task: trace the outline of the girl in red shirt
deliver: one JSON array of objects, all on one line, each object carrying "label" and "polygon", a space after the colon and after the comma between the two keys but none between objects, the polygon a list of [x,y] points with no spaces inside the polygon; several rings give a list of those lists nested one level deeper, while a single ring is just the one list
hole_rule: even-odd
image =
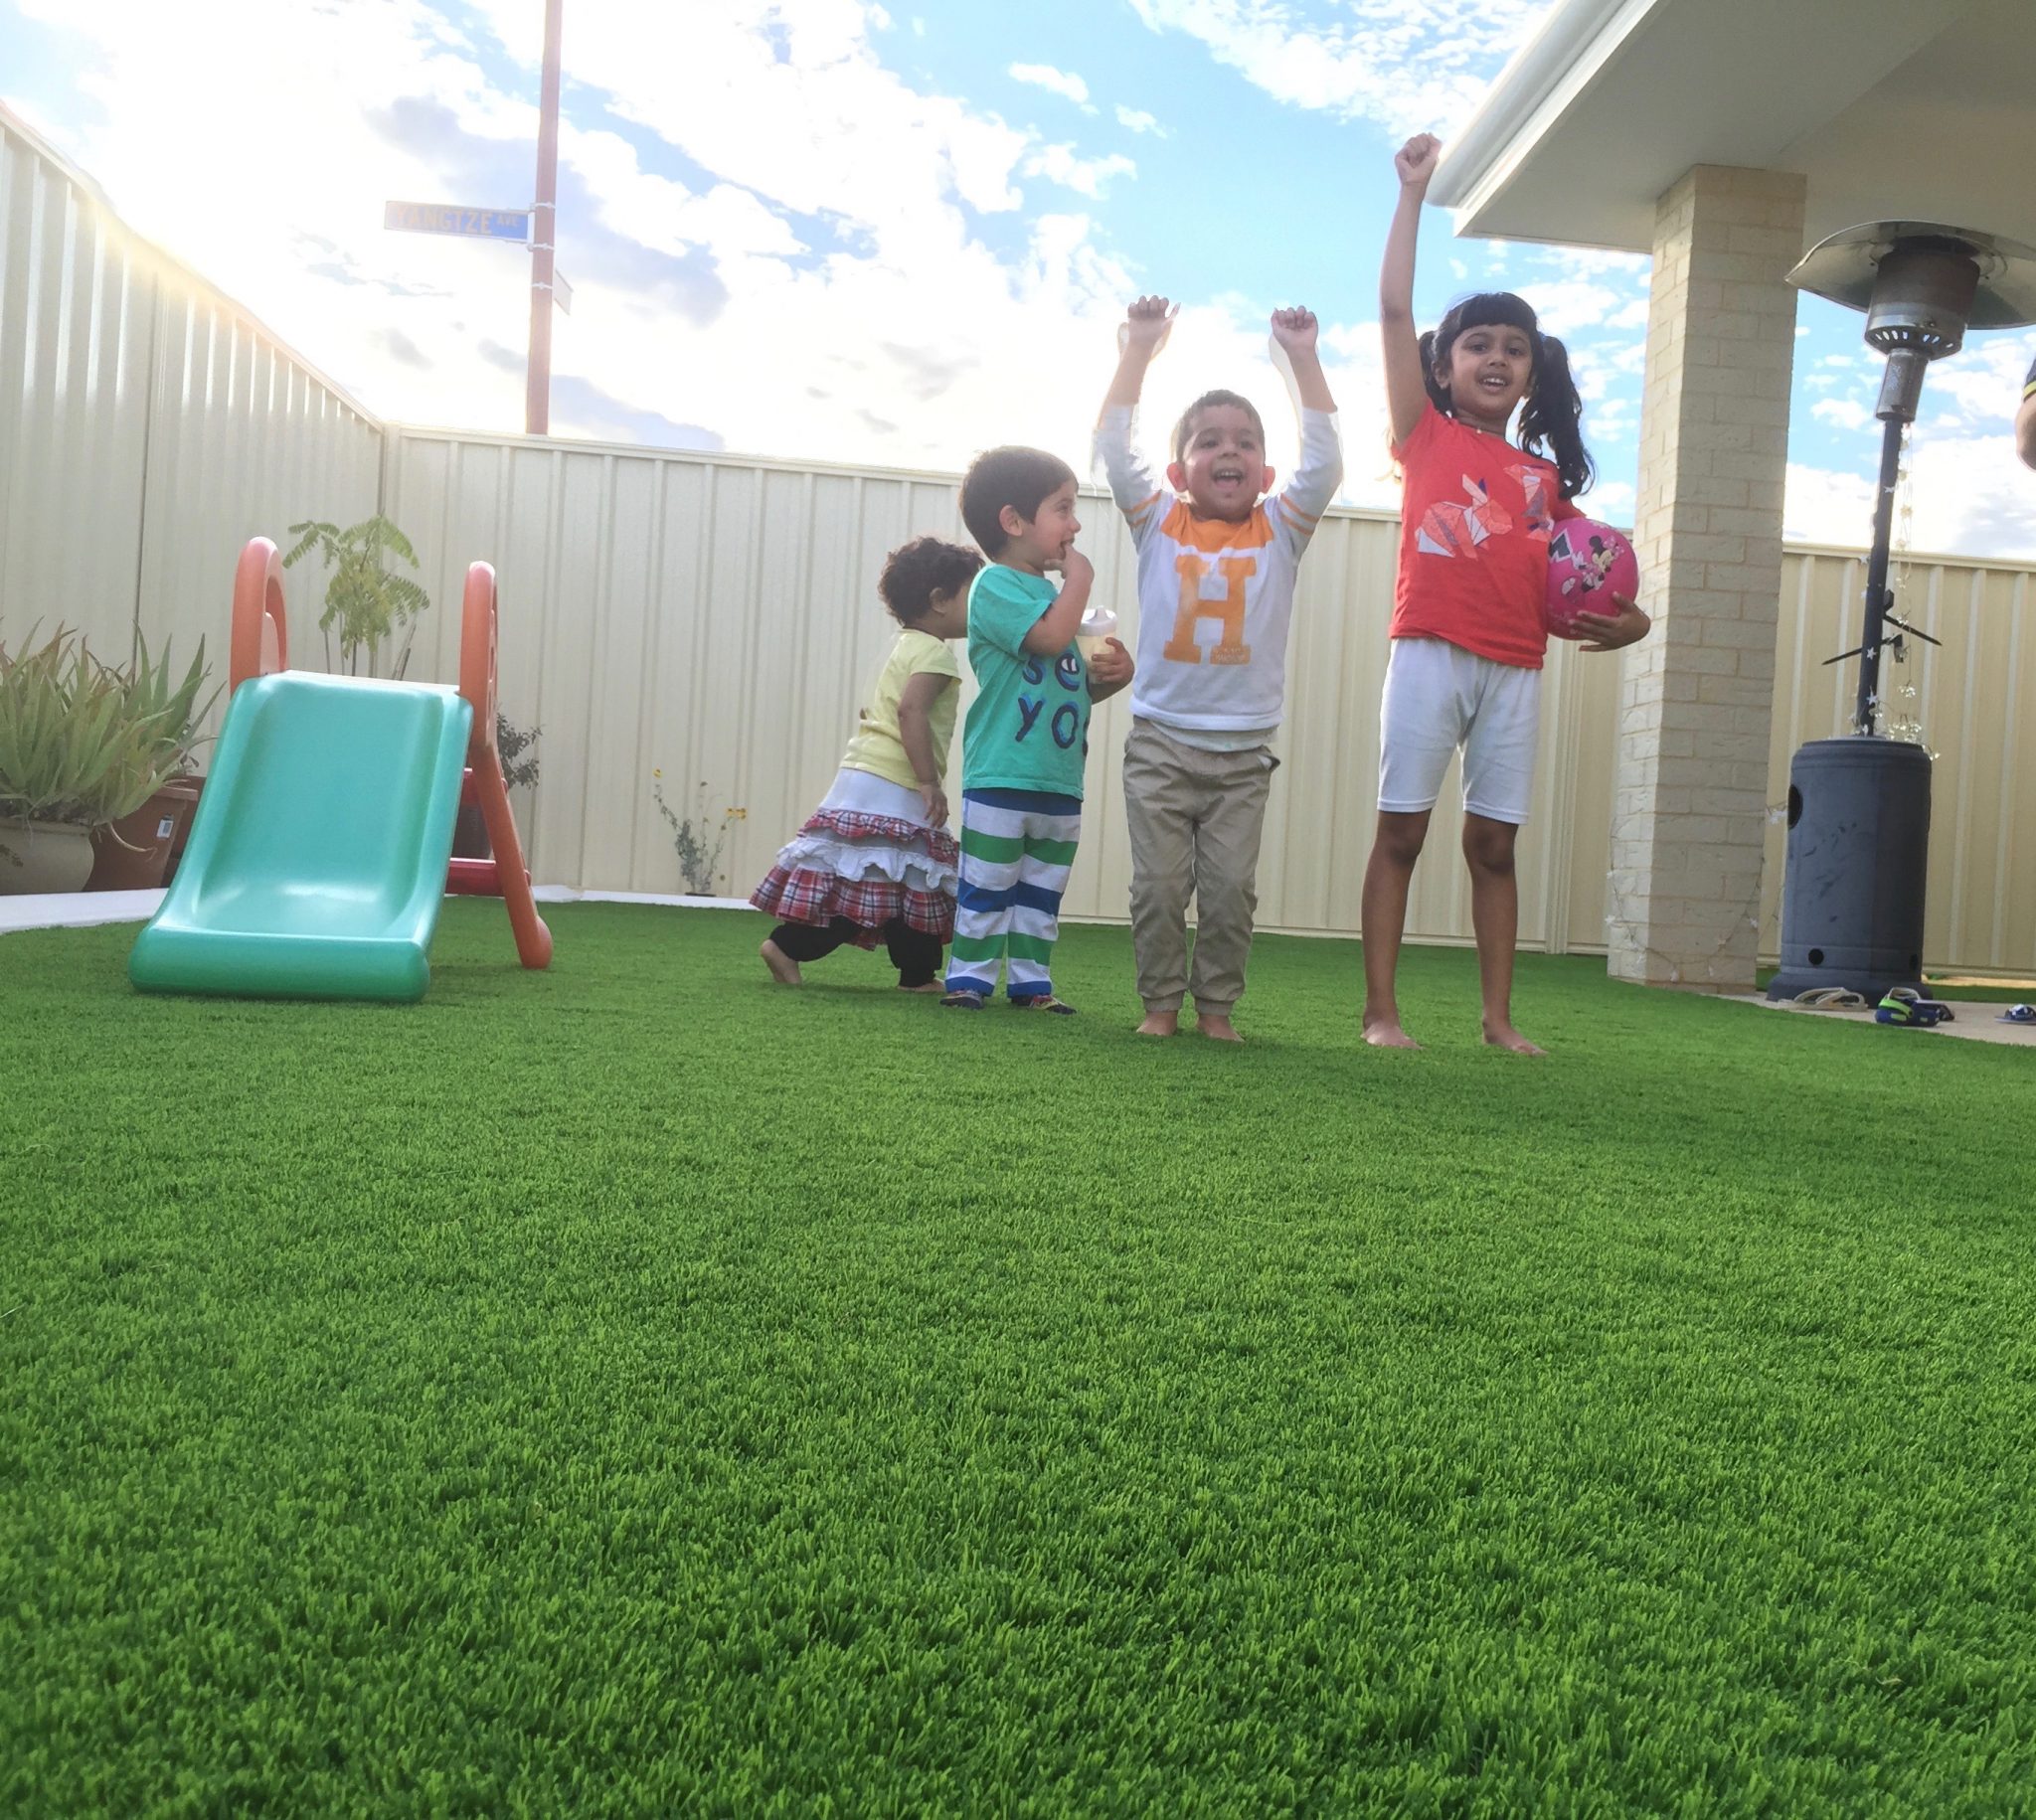
[{"label": "girl in red shirt", "polygon": [[[1509,1004],[1518,915],[1513,848],[1530,803],[1545,635],[1543,616],[1550,532],[1557,519],[1582,516],[1569,501],[1591,484],[1593,467],[1580,430],[1581,403],[1562,343],[1539,332],[1532,308],[1512,293],[1487,293],[1455,304],[1436,331],[1417,337],[1412,290],[1420,212],[1441,148],[1432,134],[1410,139],[1394,159],[1402,188],[1381,270],[1381,319],[1394,454],[1404,467],[1405,487],[1390,660],[1381,717],[1381,780],[1378,830],[1364,880],[1361,915],[1366,978],[1363,1036],[1376,1047],[1416,1047],[1401,1025],[1394,987],[1412,875],[1450,754],[1463,751],[1463,852],[1469,869],[1485,1042],[1523,1054],[1543,1053],[1512,1027]],[[1578,615],[1587,651],[1611,651],[1643,637],[1652,622],[1632,601],[1617,595],[1618,613]],[[1507,438],[1517,409],[1520,444]]]}]

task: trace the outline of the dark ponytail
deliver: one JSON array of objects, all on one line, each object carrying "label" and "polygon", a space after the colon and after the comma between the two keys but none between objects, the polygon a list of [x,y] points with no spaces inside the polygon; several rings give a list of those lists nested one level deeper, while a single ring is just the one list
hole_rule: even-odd
[{"label": "dark ponytail", "polygon": [[1581,435],[1582,401],[1573,377],[1565,344],[1553,335],[1540,335],[1531,390],[1519,415],[1520,446],[1537,454],[1545,447],[1560,476],[1562,497],[1568,500],[1589,489],[1595,478],[1595,465]]},{"label": "dark ponytail", "polygon": [[1419,338],[1424,380],[1431,401],[1442,414],[1453,414],[1452,401],[1438,374],[1448,366],[1454,341],[1467,328],[1490,325],[1520,328],[1529,336],[1534,372],[1517,423],[1521,448],[1550,460],[1558,472],[1561,496],[1567,500],[1587,490],[1595,479],[1595,466],[1581,436],[1582,405],[1563,342],[1540,331],[1534,309],[1514,292],[1495,292],[1464,297],[1451,306],[1437,329]]}]

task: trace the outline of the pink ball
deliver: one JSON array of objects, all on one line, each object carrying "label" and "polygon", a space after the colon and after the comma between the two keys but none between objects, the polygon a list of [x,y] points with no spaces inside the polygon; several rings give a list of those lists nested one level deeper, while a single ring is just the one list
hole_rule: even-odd
[{"label": "pink ball", "polygon": [[1636,598],[1639,575],[1635,556],[1625,537],[1608,524],[1587,517],[1558,521],[1550,538],[1545,619],[1550,635],[1577,640],[1588,635],[1574,624],[1579,611],[1614,616],[1619,609],[1612,595]]}]

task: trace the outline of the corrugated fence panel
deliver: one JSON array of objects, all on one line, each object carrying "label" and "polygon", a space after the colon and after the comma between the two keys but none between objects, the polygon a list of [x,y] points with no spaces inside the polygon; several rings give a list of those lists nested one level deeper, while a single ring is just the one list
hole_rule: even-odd
[{"label": "corrugated fence panel", "polygon": [[[1904,664],[1882,661],[1882,696],[1892,717],[1916,721],[1934,757],[1925,966],[1932,971],[2036,972],[2036,791],[2027,786],[2036,760],[2036,740],[2025,729],[2029,703],[2036,700],[2036,595],[2029,571],[1926,559],[1898,576],[1900,616],[1943,640],[1941,648],[1909,640]],[[1851,731],[1857,658],[1830,665],[1822,661],[1857,646],[1866,568],[1858,552],[1791,551],[1784,563],[1769,791],[1770,817],[1761,911],[1761,949],[1771,957],[1779,951],[1789,763],[1798,745]]]},{"label": "corrugated fence panel", "polygon": [[[965,541],[952,478],[402,429],[392,431],[387,510],[421,543],[438,609],[419,663],[448,681],[456,664],[458,577],[476,555],[497,563],[503,591],[503,707],[521,725],[542,723],[544,778],[530,807],[533,868],[547,881],[594,889],[678,891],[681,873],[651,785],[719,851],[716,891],[745,894],[830,782],[862,693],[893,636],[875,589],[884,554],[915,534]],[[1889,672],[1891,691],[1916,678],[1916,711],[1939,753],[1929,909],[1932,964],[1994,970],[2036,967],[2036,796],[2016,788],[2031,748],[2013,704],[2036,699],[2029,574],[1953,563],[1917,564],[1906,587],[1911,612],[1948,642]],[[1261,867],[1261,926],[1303,932],[1354,933],[1375,809],[1379,698],[1384,675],[1398,526],[1378,513],[1330,512],[1303,566],[1289,660],[1289,704]],[[1535,806],[1520,851],[1522,946],[1603,951],[1619,662],[1558,643],[1549,651]],[[1854,638],[1863,566],[1855,553],[1795,552],[1786,561],[1780,637],[1762,950],[1777,949],[1788,761],[1800,741],[1844,730],[1851,667],[1819,664]],[[1118,766],[1127,714],[1120,700],[1095,716],[1083,849],[1066,901],[1071,917],[1123,920],[1129,892]],[[1455,772],[1439,804],[1410,908],[1409,938],[1457,943],[1471,939]],[[1130,541],[1106,496],[1088,490],[1080,503],[1101,600],[1116,608],[1128,643],[1137,629]]]},{"label": "corrugated fence panel", "polygon": [[21,640],[38,622],[46,635],[61,622],[81,630],[93,650],[112,661],[128,657],[133,629],[148,414],[147,379],[157,301],[152,263],[73,172],[53,161],[0,114],[0,639]]},{"label": "corrugated fence panel", "polygon": [[[230,300],[127,230],[84,177],[0,110],[0,636],[21,636],[34,621],[79,625],[99,655],[124,662],[137,628],[155,651],[171,640],[180,658],[204,639],[216,682],[224,680],[232,578],[241,546],[257,532],[286,543],[288,523],[307,518],[350,524],[378,509],[381,426]],[[313,566],[292,574],[292,661],[309,668],[325,667],[315,628],[324,586]]]},{"label": "corrugated fence panel", "polygon": [[[652,793],[720,850],[717,890],[744,894],[829,784],[863,693],[895,632],[875,589],[884,555],[916,534],[966,541],[952,479],[398,429],[393,432],[386,507],[425,554],[435,624],[411,673],[448,681],[455,671],[458,577],[476,556],[496,563],[503,597],[502,704],[513,721],[545,728],[530,838],[533,869],[547,880],[592,889],[674,891],[682,886],[671,834]],[[1290,654],[1290,705],[1261,870],[1261,923],[1268,928],[1347,934],[1355,929],[1376,799],[1378,702],[1385,664],[1398,524],[1380,513],[1330,513],[1305,563]],[[1537,947],[1603,944],[1604,852],[1616,664],[1562,648],[1551,654],[1540,799],[1521,861],[1524,941]],[[1128,708],[1116,700],[1095,716],[1083,849],[1066,899],[1071,916],[1122,920],[1129,874],[1118,777]],[[1470,938],[1458,807],[1445,790],[1410,914],[1410,935],[1427,941]],[[1127,643],[1136,640],[1135,565],[1128,535],[1105,495],[1083,494],[1084,544],[1099,568],[1098,599],[1116,608]],[[1588,839],[1562,838],[1579,815],[1596,830]]]},{"label": "corrugated fence panel", "polygon": [[[176,630],[180,644],[202,633],[211,655],[224,660],[234,567],[248,538],[263,534],[288,552],[290,524],[315,519],[346,526],[373,515],[379,499],[382,430],[221,297],[182,288],[166,293],[160,306],[141,550],[139,623],[154,644],[159,633]],[[318,670],[338,666],[339,656],[317,632],[326,579],[314,555],[291,570],[288,582],[294,667]]]}]

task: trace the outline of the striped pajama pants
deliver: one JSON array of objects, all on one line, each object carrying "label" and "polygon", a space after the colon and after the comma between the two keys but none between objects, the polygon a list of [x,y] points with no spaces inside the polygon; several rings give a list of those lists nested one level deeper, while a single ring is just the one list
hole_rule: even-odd
[{"label": "striped pajama pants", "polygon": [[988,996],[994,991],[1000,962],[1006,966],[1008,996],[1015,1001],[1052,995],[1050,964],[1062,899],[1079,840],[1081,799],[1072,795],[1011,789],[964,790],[961,798],[959,879],[954,931],[945,985],[949,992],[968,991]]}]

